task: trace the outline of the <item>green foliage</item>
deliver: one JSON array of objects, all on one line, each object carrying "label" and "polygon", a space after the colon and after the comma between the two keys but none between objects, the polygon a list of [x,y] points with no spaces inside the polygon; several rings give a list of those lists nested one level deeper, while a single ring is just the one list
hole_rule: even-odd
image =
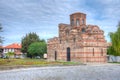
[{"label": "green foliage", "polygon": [[28,48],[31,43],[35,42],[39,42],[40,41],[39,36],[35,33],[29,33],[27,34],[26,35],[26,36],[22,38],[21,43],[22,43],[22,47],[21,51],[24,53],[28,53],[27,50],[28,52]]},{"label": "green foliage", "polygon": [[15,54],[14,52],[9,52],[5,55],[9,58]]},{"label": "green foliage", "polygon": [[113,46],[109,47],[108,52],[108,54],[116,56],[120,56],[120,22],[119,24],[116,32],[112,33],[109,34],[111,39],[112,45]]},{"label": "green foliage", "polygon": [[33,57],[38,56],[43,57],[43,54],[47,52],[47,46],[45,42],[35,42],[33,43],[29,46],[28,51],[29,55]]}]

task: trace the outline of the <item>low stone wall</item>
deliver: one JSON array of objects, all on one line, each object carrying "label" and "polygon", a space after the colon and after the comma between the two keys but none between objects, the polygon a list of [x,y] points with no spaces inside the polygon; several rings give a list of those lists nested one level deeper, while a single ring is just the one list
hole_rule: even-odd
[{"label": "low stone wall", "polygon": [[108,57],[108,62],[120,62],[120,56],[116,56],[110,55]]}]

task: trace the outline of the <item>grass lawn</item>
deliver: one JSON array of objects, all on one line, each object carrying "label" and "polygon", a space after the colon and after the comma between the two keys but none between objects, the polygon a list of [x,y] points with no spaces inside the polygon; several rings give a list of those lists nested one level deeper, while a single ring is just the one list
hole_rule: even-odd
[{"label": "grass lawn", "polygon": [[62,65],[60,66],[65,65],[67,66],[68,65],[78,65],[82,63],[74,62],[68,62],[56,61],[52,61],[48,62],[47,60],[39,59],[0,59],[0,70],[12,69],[17,68],[21,68],[32,67],[36,67],[47,66],[51,66]]},{"label": "grass lawn", "polygon": [[116,64],[120,64],[120,62],[108,62],[111,63]]}]

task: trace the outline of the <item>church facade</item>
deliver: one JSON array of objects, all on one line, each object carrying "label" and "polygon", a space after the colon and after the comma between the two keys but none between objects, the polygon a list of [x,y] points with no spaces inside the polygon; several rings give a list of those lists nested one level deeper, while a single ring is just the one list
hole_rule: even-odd
[{"label": "church facade", "polygon": [[107,43],[104,37],[104,31],[100,29],[97,25],[86,25],[86,14],[78,12],[70,15],[70,24],[59,24],[59,37],[56,37],[49,39],[48,38],[47,47],[48,60],[53,61],[57,60],[66,61],[73,61],[87,63],[105,63],[107,60]]}]

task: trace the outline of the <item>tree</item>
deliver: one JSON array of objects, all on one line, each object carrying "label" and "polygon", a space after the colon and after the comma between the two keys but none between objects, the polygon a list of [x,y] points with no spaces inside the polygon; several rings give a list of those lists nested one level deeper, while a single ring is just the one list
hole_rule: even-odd
[{"label": "tree", "polygon": [[43,54],[47,52],[47,46],[45,42],[35,42],[31,44],[28,49],[29,55],[33,57],[31,58],[33,58],[37,56],[43,57]]},{"label": "tree", "polygon": [[9,52],[7,54],[6,52],[6,56],[8,57],[8,59],[16,53],[12,52]]},{"label": "tree", "polygon": [[[0,23],[0,31],[1,33],[3,28],[1,24]],[[3,41],[2,37],[0,35],[0,43],[4,42]]]},{"label": "tree", "polygon": [[43,42],[45,40],[40,40],[39,36],[35,33],[33,32],[34,33],[30,33],[26,34],[26,36],[22,38],[21,43],[22,43],[22,47],[21,51],[24,53],[27,53],[27,57],[33,57],[29,54],[28,49],[28,48],[32,43],[37,42]]},{"label": "tree", "polygon": [[110,55],[120,56],[120,23],[119,21],[118,27],[116,32],[112,33],[113,32],[109,33],[112,44],[112,46],[110,48],[109,46],[108,53]]}]

